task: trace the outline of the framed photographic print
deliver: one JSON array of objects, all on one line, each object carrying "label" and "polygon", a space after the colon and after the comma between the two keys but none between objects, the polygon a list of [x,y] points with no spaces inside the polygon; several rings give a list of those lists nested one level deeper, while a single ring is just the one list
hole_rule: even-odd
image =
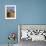
[{"label": "framed photographic print", "polygon": [[5,19],[16,19],[16,5],[5,5]]}]

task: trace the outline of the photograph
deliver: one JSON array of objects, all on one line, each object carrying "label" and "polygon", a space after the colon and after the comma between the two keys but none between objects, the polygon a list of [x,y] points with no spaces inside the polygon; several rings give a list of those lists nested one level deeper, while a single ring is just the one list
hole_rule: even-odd
[{"label": "photograph", "polygon": [[5,5],[5,19],[16,19],[16,5]]}]

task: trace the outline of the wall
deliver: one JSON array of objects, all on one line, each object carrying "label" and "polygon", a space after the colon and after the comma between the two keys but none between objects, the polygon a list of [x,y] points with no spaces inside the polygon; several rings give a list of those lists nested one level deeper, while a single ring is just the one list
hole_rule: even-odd
[{"label": "wall", "polygon": [[[7,37],[10,31],[11,32],[16,32],[16,35],[18,31],[17,28],[17,24],[46,24],[46,0],[0,0],[0,44],[3,43],[1,44],[8,43],[8,41]],[[16,10],[17,15],[17,19],[15,20],[6,20],[4,19],[5,13],[5,5],[10,5],[8,4],[15,5],[16,5],[16,8],[17,12]],[[17,44],[17,39],[16,42]]]},{"label": "wall", "polygon": [[[16,36],[17,34],[17,19],[15,20],[6,20],[5,17],[5,5],[16,5],[16,0],[1,0],[0,3],[0,44],[7,44],[9,42],[8,38],[8,34],[11,32],[16,32]],[[17,41],[18,43],[17,38],[15,42],[17,43]]]},{"label": "wall", "polygon": [[18,0],[16,1],[17,9],[17,16],[18,20],[17,20],[19,24],[46,24],[46,0]]}]

